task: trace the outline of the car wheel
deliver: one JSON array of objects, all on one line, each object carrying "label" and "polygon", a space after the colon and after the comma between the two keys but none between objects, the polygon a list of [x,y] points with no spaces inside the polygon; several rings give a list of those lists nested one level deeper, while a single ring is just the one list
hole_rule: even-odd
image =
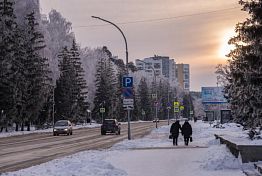
[{"label": "car wheel", "polygon": [[118,135],[120,135],[120,129],[118,132]]},{"label": "car wheel", "polygon": [[53,136],[56,136],[56,133],[53,133]]},{"label": "car wheel", "polygon": [[103,131],[101,131],[101,135],[105,135],[106,133]]},{"label": "car wheel", "polygon": [[70,134],[68,131],[67,135],[69,136]]}]

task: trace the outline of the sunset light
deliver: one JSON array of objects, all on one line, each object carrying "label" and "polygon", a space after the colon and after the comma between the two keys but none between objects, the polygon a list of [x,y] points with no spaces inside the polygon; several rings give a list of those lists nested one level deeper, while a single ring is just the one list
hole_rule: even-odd
[{"label": "sunset light", "polygon": [[220,57],[224,59],[228,58],[225,56],[227,55],[231,52],[230,51],[234,49],[234,46],[233,45],[229,45],[228,42],[230,39],[231,38],[235,35],[235,33],[233,29],[226,29],[224,33],[221,41],[221,45],[219,51],[219,57]]}]

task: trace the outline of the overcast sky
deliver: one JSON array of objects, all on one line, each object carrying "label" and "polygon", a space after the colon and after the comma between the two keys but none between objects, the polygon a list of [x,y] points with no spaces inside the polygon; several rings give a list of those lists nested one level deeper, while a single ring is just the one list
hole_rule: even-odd
[{"label": "overcast sky", "polygon": [[[190,64],[191,78],[191,90],[199,91],[202,86],[216,86],[216,76],[214,72],[217,64],[226,62],[226,57],[223,56],[227,48],[227,41],[233,33],[235,25],[239,22],[241,22],[247,17],[247,13],[240,11],[241,7],[238,3],[238,0],[145,0],[40,0],[42,13],[47,14],[52,9],[56,9],[66,18],[73,23],[73,30],[76,35],[77,41],[83,47],[91,47],[106,46],[111,50],[113,54],[125,60],[125,47],[123,39],[120,33],[111,25],[104,25],[104,22],[91,18],[92,15],[101,17],[118,24],[125,34],[128,42],[129,60],[141,59],[155,55],[168,56],[174,59],[178,63],[186,63]],[[121,24],[127,22],[135,22],[135,23]],[[136,22],[134,21],[147,21],[145,22]],[[164,20],[155,20],[157,19],[166,19]]]}]

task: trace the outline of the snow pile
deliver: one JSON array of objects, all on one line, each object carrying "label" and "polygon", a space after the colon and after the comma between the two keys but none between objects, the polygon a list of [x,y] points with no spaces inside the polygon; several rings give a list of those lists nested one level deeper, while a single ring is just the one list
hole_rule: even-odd
[{"label": "snow pile", "polygon": [[[46,163],[36,166],[35,166],[15,172],[2,174],[2,176],[44,176],[48,175],[51,176],[94,176],[92,175],[99,176],[111,175],[118,176],[123,176],[127,175],[126,172],[116,168],[108,162],[104,161],[106,157],[108,157],[109,153],[105,151],[88,151],[86,152],[82,152],[66,157],[60,159],[56,159]],[[114,152],[110,152],[111,155],[114,155]]]},{"label": "snow pile", "polygon": [[[48,133],[53,132],[53,128],[50,128],[41,130],[37,130],[33,127],[32,126],[31,131],[16,131],[6,132],[3,130],[4,131],[0,133],[0,138],[5,137],[16,136],[29,134],[36,133]],[[102,125],[100,124],[93,123],[90,125],[91,124],[78,125],[74,126],[73,129],[90,128],[94,128],[99,127]]]},{"label": "snow pile", "polygon": [[201,166],[203,168],[209,170],[216,170],[235,169],[239,169],[241,168],[241,164],[238,158],[235,158],[226,147],[225,145],[212,145],[214,146],[210,146],[207,152],[203,158],[202,158],[203,160]]}]

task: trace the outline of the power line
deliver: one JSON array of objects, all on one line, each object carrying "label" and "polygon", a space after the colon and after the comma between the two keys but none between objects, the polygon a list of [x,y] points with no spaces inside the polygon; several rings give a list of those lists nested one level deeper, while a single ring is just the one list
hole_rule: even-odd
[{"label": "power line", "polygon": [[[212,11],[196,13],[191,14],[183,15],[176,16],[163,18],[159,18],[144,20],[129,21],[125,22],[121,22],[115,23],[119,25],[133,24],[138,23],[155,22],[170,20],[173,20],[186,17],[189,17],[202,15],[214,13],[225,11],[233,10],[235,9],[239,9],[239,7],[234,7],[230,8],[222,9]],[[101,25],[89,25],[75,26],[72,27],[76,28],[81,28],[96,27],[107,26],[110,24],[103,24]]]}]

